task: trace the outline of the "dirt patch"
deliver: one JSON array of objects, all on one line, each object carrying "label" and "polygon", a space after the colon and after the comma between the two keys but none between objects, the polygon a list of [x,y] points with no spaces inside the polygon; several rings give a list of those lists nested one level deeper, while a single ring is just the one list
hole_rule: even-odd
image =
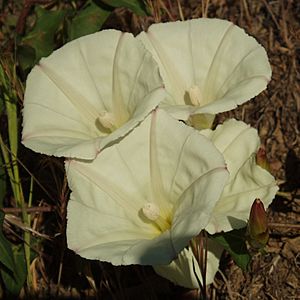
[{"label": "dirt patch", "polygon": [[[204,17],[227,19],[244,29],[249,34],[255,37],[265,48],[269,57],[273,72],[272,79],[267,89],[254,99],[232,111],[217,115],[217,123],[231,117],[242,120],[256,128],[266,150],[272,173],[277,179],[280,186],[280,193],[274,200],[267,211],[270,227],[270,238],[264,254],[258,252],[253,258],[249,272],[243,273],[234,263],[228,254],[224,253],[214,283],[208,287],[208,299],[277,299],[300,299],[300,133],[300,75],[299,71],[300,53],[300,0],[279,0],[275,1],[265,0],[180,0],[181,11],[175,0],[154,0],[147,2],[152,3],[152,17],[138,17],[126,9],[117,9],[105,23],[104,28],[112,28],[137,34],[141,31],[147,29],[152,23]],[[63,161],[58,159],[37,157],[43,162],[33,172],[45,185],[53,186],[53,182],[49,184],[49,174],[57,174],[57,193],[50,191],[61,202],[57,204],[58,210],[38,220],[36,226],[44,229],[47,234],[56,234],[56,238],[43,244],[42,255],[36,258],[32,266],[36,294],[37,298],[94,299],[97,291],[99,299],[197,299],[199,293],[177,287],[155,274],[152,268],[138,266],[114,267],[106,263],[84,261],[67,249],[63,235],[68,194],[67,188],[63,183]],[[13,5],[14,1],[0,1],[2,7],[4,2],[9,2],[0,17],[1,28],[5,28],[0,33],[0,45],[8,49],[12,48],[14,35],[9,25],[5,26],[7,14],[19,15],[21,4]],[[27,166],[27,159],[31,154],[24,151],[24,162]]]}]

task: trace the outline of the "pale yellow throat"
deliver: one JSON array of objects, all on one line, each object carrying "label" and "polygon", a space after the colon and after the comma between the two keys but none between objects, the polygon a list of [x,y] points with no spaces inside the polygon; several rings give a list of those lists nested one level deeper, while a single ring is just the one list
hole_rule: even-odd
[{"label": "pale yellow throat", "polygon": [[149,202],[142,207],[142,212],[146,219],[152,222],[161,232],[165,232],[166,230],[170,229],[171,225],[169,218],[163,218],[161,215],[159,207],[156,204]]}]

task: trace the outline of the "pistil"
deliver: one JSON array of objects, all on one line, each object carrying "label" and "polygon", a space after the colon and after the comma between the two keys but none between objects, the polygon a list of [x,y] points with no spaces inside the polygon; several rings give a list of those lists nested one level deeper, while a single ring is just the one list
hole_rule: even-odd
[{"label": "pistil", "polygon": [[160,210],[158,206],[156,204],[149,202],[150,203],[146,203],[142,209],[143,215],[150,221],[158,227],[161,232],[163,232],[171,228],[171,224],[160,215]]},{"label": "pistil", "polygon": [[199,87],[195,85],[194,85],[189,89],[188,93],[190,98],[191,103],[195,106],[199,106],[201,103],[203,99],[202,100],[202,95]]},{"label": "pistil", "polygon": [[96,126],[102,131],[104,129],[110,133],[117,129],[116,124],[115,126],[116,122],[114,115],[110,112],[105,111],[101,112],[96,121]]}]

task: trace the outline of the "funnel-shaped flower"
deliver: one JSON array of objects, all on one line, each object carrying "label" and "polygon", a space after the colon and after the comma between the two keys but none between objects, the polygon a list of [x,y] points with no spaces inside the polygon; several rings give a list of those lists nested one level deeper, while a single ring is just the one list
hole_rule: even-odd
[{"label": "funnel-shaped flower", "polygon": [[267,216],[264,207],[263,203],[258,198],[254,200],[254,201],[251,208],[250,213],[249,219],[247,227],[248,240],[251,246],[258,249],[262,248],[267,244],[269,236],[268,229],[268,225]]},{"label": "funnel-shaped flower", "polygon": [[[200,288],[198,280],[203,284],[203,281],[199,265],[190,247],[183,249],[175,260],[174,260],[168,265],[164,265],[154,266],[155,272],[161,276],[171,281],[175,284],[181,286],[192,289],[198,289]],[[208,238],[207,260],[206,281],[207,285],[212,283],[214,279],[216,272],[218,271],[220,258],[224,249],[214,241]]]},{"label": "funnel-shaped flower", "polygon": [[[271,70],[265,50],[256,40],[245,33],[242,29],[228,21],[217,19],[209,19],[204,18],[185,21],[151,25],[146,33],[142,32],[138,37],[143,42],[145,46],[154,56],[159,65],[166,89],[170,95],[161,105],[179,119],[187,120],[190,115],[203,114],[200,118],[200,123],[208,125],[213,119],[211,115],[232,109],[255,96],[265,89],[271,77]],[[196,124],[198,120],[193,120]]]},{"label": "funnel-shaped flower", "polygon": [[256,160],[256,153],[260,146],[260,141],[256,130],[243,122],[230,119],[217,127],[215,131],[208,129],[199,132],[211,140],[224,156],[230,176],[220,199],[217,203],[215,207],[209,224],[206,228],[208,232],[212,234],[222,231],[227,231],[244,227],[248,218],[253,199],[260,198],[266,207],[270,204],[278,189],[275,179],[269,172],[257,165]]},{"label": "funnel-shaped flower", "polygon": [[223,157],[210,141],[195,130],[175,120],[163,111],[157,110],[151,114],[123,140],[105,149],[91,162],[82,162],[75,160],[71,160],[66,163],[66,170],[70,187],[72,192],[68,207],[67,239],[69,248],[85,258],[108,261],[116,265],[123,264],[140,264],[144,265],[169,264],[186,245],[190,239],[195,236],[207,225],[214,207],[222,191],[228,176]]},{"label": "funnel-shaped flower", "polygon": [[32,150],[50,155],[72,157],[86,159],[93,159],[102,148],[128,133],[158,105],[165,95],[157,65],[143,45],[130,34],[112,30],[106,30],[74,40],[40,61],[29,74],[26,86],[23,116],[23,144]]}]

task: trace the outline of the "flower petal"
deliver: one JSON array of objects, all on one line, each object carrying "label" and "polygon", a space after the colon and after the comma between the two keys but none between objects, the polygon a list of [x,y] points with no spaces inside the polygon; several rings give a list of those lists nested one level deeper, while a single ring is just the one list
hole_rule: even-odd
[{"label": "flower petal", "polygon": [[[207,138],[202,135],[196,130],[187,126],[181,122],[176,122],[171,118],[166,115],[163,111],[159,110],[153,114],[150,141],[150,147],[153,148],[151,153],[154,161],[150,161],[152,167],[158,174],[160,183],[155,183],[155,186],[162,184],[161,188],[168,194],[170,199],[174,204],[177,199],[181,203],[180,197],[194,185],[197,180],[203,180],[206,176],[209,177],[213,176],[212,173],[220,171],[223,176],[227,177],[227,173],[223,156],[220,153]],[[173,128],[170,125],[174,123]]]},{"label": "flower petal", "polygon": [[259,45],[255,39],[249,36],[240,28],[225,20],[200,18],[181,22],[164,23],[151,25],[147,33],[141,33],[138,37],[153,55],[159,65],[166,89],[170,95],[161,105],[178,118],[186,120],[192,114],[205,113],[214,114],[232,109],[253,97],[266,88],[271,76],[271,70],[266,53],[263,47]]},{"label": "flower petal", "polygon": [[[191,238],[199,234],[201,230],[205,228],[210,220],[214,209],[222,193],[228,178],[228,172],[224,165],[212,169],[203,174],[188,187],[179,198],[172,226],[171,237],[173,241],[174,247],[177,252],[181,251],[187,244]],[[212,161],[218,158],[216,156],[211,158]]]},{"label": "flower petal", "polygon": [[[67,230],[68,246],[79,254],[86,258],[104,260],[117,264],[169,264],[183,248],[187,245],[189,240],[206,226],[209,220],[209,215],[220,194],[227,179],[227,173],[222,156],[209,140],[193,129],[177,121],[161,110],[156,110],[151,114],[123,140],[106,148],[92,161],[85,161],[71,160],[66,163],[66,169],[69,185],[72,191],[71,199],[68,206],[68,219]],[[148,203],[154,203],[166,225],[169,221],[169,228],[163,228],[143,214],[143,207]],[[183,215],[175,211],[177,208]],[[174,227],[172,220],[174,214]],[[180,163],[176,164],[180,157]]]},{"label": "flower petal", "polygon": [[[151,135],[157,135],[157,137],[150,139],[155,141],[156,145],[149,155],[157,162],[150,161],[152,169],[156,170],[156,177],[160,176],[155,183],[152,189],[164,191],[159,194],[155,193],[155,199],[168,199],[173,205],[175,211],[172,224],[171,235],[173,245],[176,252],[180,252],[188,243],[191,238],[199,234],[200,230],[205,227],[211,216],[211,213],[223,190],[224,186],[227,181],[228,173],[223,158],[214,146],[213,148],[207,139],[200,135],[199,132],[181,123],[168,134],[163,132],[170,126],[168,118],[158,118],[151,127]],[[167,208],[160,201],[159,206]],[[171,135],[176,131],[176,139]],[[150,150],[154,146],[150,142]],[[157,117],[154,114],[153,121]]]},{"label": "flower petal", "polygon": [[[150,265],[154,261],[158,263],[163,263],[170,262],[175,256],[169,235],[169,230],[157,237],[147,230],[143,224],[137,225],[127,216],[120,214],[118,215],[114,212],[110,213],[104,213],[100,210],[90,207],[74,198],[71,197],[68,206],[67,241],[68,247],[81,256],[90,259],[96,259],[110,262],[115,265],[128,265],[133,264]],[[106,199],[105,205],[108,210],[111,205],[111,199]],[[104,200],[99,202],[104,206]]]},{"label": "flower petal", "polygon": [[114,30],[106,30],[77,39],[67,44],[47,57],[42,59],[38,65],[34,67],[28,77],[25,94],[23,116],[23,141],[24,145],[36,151],[52,155],[89,159],[93,159],[103,147],[125,135],[141,121],[158,105],[165,95],[157,65],[141,43],[128,33],[124,33]]},{"label": "flower petal", "polygon": [[[172,261],[169,265],[161,265],[153,266],[156,273],[165,278],[169,280],[175,284],[180,286],[192,289],[199,289],[200,287],[197,278],[199,279],[201,283],[203,282],[201,272],[199,266],[193,253],[190,247],[189,247],[182,250],[176,259]],[[216,243],[209,239],[208,241],[207,258],[206,285],[212,284],[216,273],[218,271],[220,258],[223,251],[223,248]]]},{"label": "flower petal", "polygon": [[227,231],[240,228],[245,226],[253,201],[257,198],[261,199],[266,207],[270,204],[278,189],[274,177],[268,172],[256,164],[256,154],[260,145],[259,138],[256,130],[243,122],[230,119],[217,127],[214,131],[209,129],[200,131],[200,133],[211,139],[217,148],[223,153],[228,169],[230,176],[229,181],[225,186],[224,191],[213,212],[213,216],[209,224],[205,229],[211,234],[222,231]]}]

